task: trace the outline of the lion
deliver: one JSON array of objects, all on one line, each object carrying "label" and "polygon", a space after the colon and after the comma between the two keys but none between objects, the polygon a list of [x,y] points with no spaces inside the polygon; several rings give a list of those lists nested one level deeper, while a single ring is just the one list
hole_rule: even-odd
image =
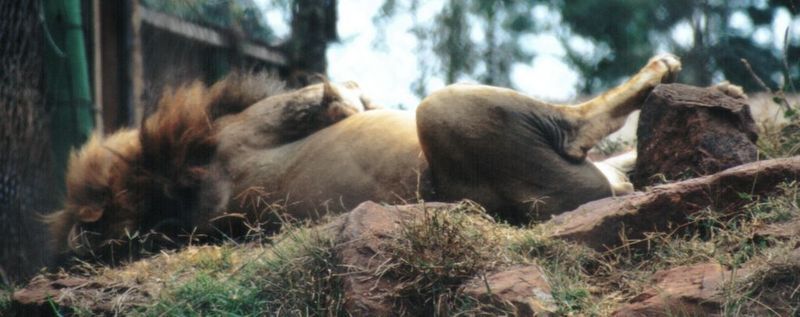
[{"label": "lion", "polygon": [[424,97],[415,112],[383,109],[371,103],[355,83],[335,84],[326,81],[290,92],[266,76],[233,75],[210,87],[198,83],[164,94],[157,110],[138,130],[123,130],[107,137],[96,136],[71,157],[67,174],[67,198],[63,209],[45,217],[60,252],[82,255],[89,253],[109,255],[122,249],[113,242],[157,231],[171,241],[181,233],[210,234],[233,225],[242,218],[252,221],[272,217],[274,227],[287,218],[316,220],[324,214],[344,212],[367,200],[390,204],[423,201],[453,201],[468,199],[479,203],[491,214],[512,223],[526,224],[576,207],[591,200],[632,192],[632,187],[616,167],[631,163],[594,163],[587,160],[587,151],[610,133],[620,128],[628,114],[639,108],[651,90],[660,83],[674,80],[682,66],[673,54],[655,55],[640,71],[622,85],[578,105],[557,105],[543,102],[510,89],[480,85],[454,84]]}]

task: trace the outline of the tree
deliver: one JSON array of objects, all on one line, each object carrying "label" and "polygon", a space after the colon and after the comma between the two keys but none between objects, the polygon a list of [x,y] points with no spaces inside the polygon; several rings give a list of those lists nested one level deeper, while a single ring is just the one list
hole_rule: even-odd
[{"label": "tree", "polygon": [[[778,73],[797,80],[796,69],[786,69],[781,61],[784,52],[770,45],[759,43],[753,33],[761,30],[768,30],[780,8],[793,8],[790,1],[714,1],[678,0],[657,2],[649,1],[611,0],[600,2],[570,2],[555,0],[547,4],[561,13],[566,27],[573,31],[566,34],[583,36],[590,39],[597,45],[605,46],[612,53],[597,52],[605,56],[579,56],[571,46],[567,45],[569,60],[585,76],[589,79],[583,89],[586,93],[606,88],[622,76],[631,73],[659,48],[674,52],[682,57],[685,66],[681,81],[697,85],[706,85],[723,78],[744,86],[749,90],[758,90],[762,88],[753,75],[754,73],[772,87],[780,86]],[[679,26],[690,28],[691,40],[689,46],[683,46],[670,34]],[[736,15],[752,23],[752,27],[738,28],[731,26],[731,20]],[[752,65],[752,71],[742,63],[743,58]],[[566,43],[569,39],[563,36],[562,41]],[[771,34],[780,37],[784,34]]]},{"label": "tree", "polygon": [[[795,43],[783,49],[759,41],[755,34],[768,32],[773,39],[784,34],[772,34],[771,26],[781,8],[796,11],[792,0],[738,0],[734,1],[706,0],[639,1],[633,0],[579,1],[554,0],[518,1],[446,0],[433,22],[419,22],[413,31],[421,43],[417,50],[430,50],[439,59],[435,62],[419,59],[423,70],[419,83],[432,74],[440,74],[449,84],[467,75],[484,83],[513,87],[508,76],[513,63],[527,63],[533,55],[520,48],[521,35],[551,32],[559,37],[566,52],[565,61],[574,67],[584,79],[580,88],[583,93],[593,93],[606,89],[633,72],[657,51],[671,51],[681,56],[685,65],[681,81],[702,86],[723,78],[744,86],[749,90],[762,90],[756,76],[773,88],[782,86],[781,78],[800,79],[800,66],[785,62],[797,57],[800,50]],[[381,23],[404,9],[414,14],[419,6],[418,0],[385,0],[383,9],[375,23]],[[533,18],[531,11],[544,6],[560,18],[561,23],[549,26]],[[679,28],[688,29],[689,41],[680,41],[672,35]],[[741,28],[731,26],[732,18],[743,18],[753,26]],[[424,89],[416,88],[417,94],[424,95]],[[476,30],[483,38],[471,36]],[[741,59],[747,60],[752,67],[745,66]],[[593,48],[587,55],[586,43]]]},{"label": "tree", "polygon": [[336,0],[294,0],[290,3],[292,15],[292,34],[288,44],[287,51],[290,62],[291,77],[314,73],[325,74],[327,69],[326,54],[327,44],[338,39],[336,25],[337,19]]},{"label": "tree", "polygon": [[[536,31],[535,24],[529,14],[535,2],[515,0],[483,1],[446,0],[433,21],[422,22],[416,19],[420,5],[418,0],[401,1],[393,0],[386,0],[375,22],[380,30],[382,23],[402,12],[410,13],[415,17],[416,25],[411,31],[417,38],[419,42],[418,50],[420,58],[419,62],[422,71],[416,83],[412,84],[412,88],[419,97],[427,95],[425,84],[430,74],[442,74],[446,83],[452,83],[470,77],[487,84],[503,86],[512,86],[510,78],[510,67],[517,62],[525,62],[533,58],[532,54],[522,49],[519,39],[522,35],[531,34]],[[426,53],[432,53],[439,59],[432,63],[425,58]]]}]

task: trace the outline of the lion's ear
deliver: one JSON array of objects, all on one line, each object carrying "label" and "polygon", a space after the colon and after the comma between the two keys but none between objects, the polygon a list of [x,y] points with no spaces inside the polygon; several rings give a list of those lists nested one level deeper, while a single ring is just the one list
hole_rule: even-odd
[{"label": "lion's ear", "polygon": [[98,221],[102,217],[103,213],[102,208],[90,207],[82,207],[78,212],[77,216],[80,221],[85,223],[89,223]]}]

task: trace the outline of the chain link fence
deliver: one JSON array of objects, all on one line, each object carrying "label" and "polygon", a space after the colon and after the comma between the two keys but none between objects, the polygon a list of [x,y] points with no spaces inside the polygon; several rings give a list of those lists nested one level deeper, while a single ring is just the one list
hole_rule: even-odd
[{"label": "chain link fence", "polygon": [[44,45],[39,17],[40,1],[26,1],[0,0],[0,117],[0,186],[0,283],[20,282],[40,269],[45,262],[47,239],[44,228],[37,220],[37,215],[49,211],[54,207],[56,194],[53,184],[48,112],[44,103],[42,91],[42,52]]}]

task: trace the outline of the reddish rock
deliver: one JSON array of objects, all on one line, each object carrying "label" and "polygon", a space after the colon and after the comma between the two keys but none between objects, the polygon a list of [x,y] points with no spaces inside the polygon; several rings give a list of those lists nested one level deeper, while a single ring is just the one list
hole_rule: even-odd
[{"label": "reddish rock", "polygon": [[[769,288],[776,286],[774,282],[764,283],[764,273],[777,268],[779,272],[790,266],[797,267],[800,263],[800,247],[787,254],[765,261],[761,259],[753,259],[736,270],[730,270],[716,263],[703,263],[677,267],[657,272],[652,277],[650,286],[641,293],[617,309],[612,316],[721,316],[727,290],[734,285],[761,283],[758,287],[768,287],[754,299],[763,301],[739,313],[746,316],[779,315],[791,315],[795,308],[791,304],[796,288],[793,284],[783,285],[783,294]],[[751,296],[754,294],[738,293],[727,296]],[[749,281],[754,276],[758,276],[762,274],[756,281]]]},{"label": "reddish rock", "polygon": [[755,230],[754,236],[758,238],[770,238],[780,240],[788,240],[800,236],[800,219],[795,218],[790,221],[763,225]]},{"label": "reddish rock", "polygon": [[642,107],[637,130],[637,146],[638,158],[634,173],[631,178],[633,184],[638,188],[650,185],[662,178],[673,180],[710,174],[757,159],[757,131],[744,95],[726,86],[702,88],[679,84],[667,84],[657,86],[648,97]]},{"label": "reddish rock", "polygon": [[725,282],[729,282],[734,277],[733,273],[714,263],[704,263],[695,265],[683,266],[655,273],[652,278],[652,286],[634,298],[630,302],[614,312],[613,316],[649,316],[706,316],[720,313],[721,300],[719,294]]},{"label": "reddish rock", "polygon": [[541,269],[535,265],[519,265],[496,272],[477,277],[465,283],[462,289],[463,294],[474,298],[483,303],[491,304],[496,307],[508,307],[512,309],[514,316],[546,316],[553,313],[556,309],[551,292],[551,288]]},{"label": "reddish rock", "polygon": [[[338,243],[337,252],[342,267],[347,268],[348,273],[343,276],[344,285],[345,307],[350,314],[357,316],[385,316],[392,315],[393,311],[392,300],[389,296],[396,282],[387,277],[376,276],[375,272],[379,271],[379,266],[383,265],[389,260],[388,256],[382,253],[384,244],[398,235],[403,223],[422,217],[424,213],[420,205],[386,206],[371,202],[365,202],[343,216],[341,228],[338,234]],[[434,203],[427,203],[426,208],[445,208],[453,205]]]},{"label": "reddish rock", "polygon": [[747,203],[739,194],[761,195],[772,192],[779,183],[800,179],[800,156],[791,158],[759,161],[732,168],[715,174],[664,185],[656,186],[645,192],[637,192],[628,196],[612,197],[587,203],[572,211],[558,215],[549,221],[553,232],[553,237],[582,243],[594,249],[603,251],[620,245],[622,236],[633,239],[644,238],[646,232],[667,230],[671,224],[682,224],[688,221],[687,216],[710,206],[722,209],[729,209]]},{"label": "reddish rock", "polygon": [[[132,306],[145,305],[150,299],[147,295],[122,285],[115,285],[104,282],[97,278],[68,277],[58,276],[39,276],[31,281],[25,288],[17,291],[13,294],[10,311],[12,315],[25,316],[60,316],[65,312],[70,312],[77,309],[90,311],[98,315],[114,315],[116,311],[125,306]],[[115,294],[125,294],[123,302],[113,298]],[[64,312],[60,311],[63,307]]]}]

